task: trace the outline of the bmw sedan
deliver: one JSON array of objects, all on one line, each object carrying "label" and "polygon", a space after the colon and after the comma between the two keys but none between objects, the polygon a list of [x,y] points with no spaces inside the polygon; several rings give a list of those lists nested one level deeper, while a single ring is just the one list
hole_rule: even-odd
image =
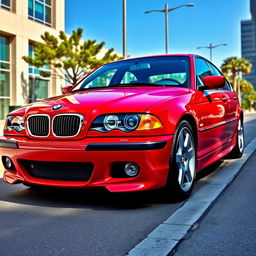
[{"label": "bmw sedan", "polygon": [[63,88],[63,95],[36,102],[13,111],[7,116],[3,135],[0,139],[1,167],[4,172],[4,181],[10,184],[22,183],[31,186],[41,186],[83,188],[103,187],[112,192],[125,192],[150,190],[164,188],[164,192],[184,199],[191,193],[197,172],[227,155],[237,158],[242,157],[244,146],[243,121],[243,112],[239,104],[238,98],[232,87],[215,65],[200,56],[189,54],[182,55],[165,55],[136,58],[119,61],[103,65],[87,76],[74,86]]}]

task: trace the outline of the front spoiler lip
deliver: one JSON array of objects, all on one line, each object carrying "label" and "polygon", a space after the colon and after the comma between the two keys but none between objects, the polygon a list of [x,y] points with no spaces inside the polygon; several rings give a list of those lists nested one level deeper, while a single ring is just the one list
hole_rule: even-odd
[{"label": "front spoiler lip", "polygon": [[[167,142],[165,141],[158,141],[154,142],[146,141],[148,142],[124,143],[90,143],[85,147],[85,151],[122,151],[141,150],[153,150],[162,149],[166,146]],[[0,148],[4,148],[19,149],[19,143],[16,141],[12,141],[0,140]]]},{"label": "front spoiler lip", "polygon": [[157,141],[159,142],[155,142],[135,143],[94,143],[88,144],[87,148],[86,146],[86,151],[113,151],[122,150],[126,151],[133,150],[151,150],[160,149],[164,148],[167,143],[166,141]]}]

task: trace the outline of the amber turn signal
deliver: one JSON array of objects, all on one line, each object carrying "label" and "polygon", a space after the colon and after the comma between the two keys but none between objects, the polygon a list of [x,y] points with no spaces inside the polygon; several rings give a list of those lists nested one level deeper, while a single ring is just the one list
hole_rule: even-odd
[{"label": "amber turn signal", "polygon": [[162,124],[161,122],[156,116],[148,114],[143,114],[142,113],[141,118],[138,128],[135,130],[146,130],[162,128]]}]

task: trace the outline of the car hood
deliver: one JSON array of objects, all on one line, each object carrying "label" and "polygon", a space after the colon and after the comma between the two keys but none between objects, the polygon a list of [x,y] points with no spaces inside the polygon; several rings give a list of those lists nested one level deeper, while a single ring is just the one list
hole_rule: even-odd
[{"label": "car hood", "polygon": [[[172,88],[162,87],[158,88],[154,87],[142,88],[130,88],[116,88],[96,89],[92,89],[70,93],[63,95],[36,102],[24,107],[25,112],[30,115],[31,114],[45,113],[49,114],[66,113],[81,113],[85,114],[94,113],[107,113],[130,112],[143,112],[148,111],[151,106],[169,98],[172,98],[189,92],[189,88]],[[57,110],[52,110],[55,105],[61,105],[61,108]],[[21,109],[16,112],[23,111]]]}]

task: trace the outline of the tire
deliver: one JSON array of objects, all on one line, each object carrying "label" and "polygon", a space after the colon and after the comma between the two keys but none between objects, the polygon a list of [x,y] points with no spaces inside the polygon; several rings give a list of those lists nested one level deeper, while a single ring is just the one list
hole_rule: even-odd
[{"label": "tire", "polygon": [[196,148],[195,137],[192,129],[190,125],[187,121],[182,120],[175,131],[173,145],[171,150],[170,165],[169,175],[167,181],[166,188],[171,195],[170,196],[176,198],[174,199],[183,200],[189,197],[193,189],[195,179],[196,175]]},{"label": "tire", "polygon": [[238,159],[236,158],[241,158],[243,154],[244,148],[244,131],[243,122],[241,118],[240,118],[238,122],[237,128],[236,139],[236,145],[228,155],[229,158]]}]

